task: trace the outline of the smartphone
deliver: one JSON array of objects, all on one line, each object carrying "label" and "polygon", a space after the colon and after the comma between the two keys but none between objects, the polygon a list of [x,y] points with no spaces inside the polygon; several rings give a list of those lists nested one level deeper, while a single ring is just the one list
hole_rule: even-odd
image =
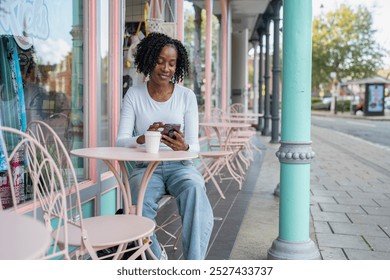
[{"label": "smartphone", "polygon": [[166,135],[173,139],[177,139],[176,138],[174,134],[174,131],[179,132],[180,130],[180,124],[165,124],[164,128],[162,132],[162,134]]}]

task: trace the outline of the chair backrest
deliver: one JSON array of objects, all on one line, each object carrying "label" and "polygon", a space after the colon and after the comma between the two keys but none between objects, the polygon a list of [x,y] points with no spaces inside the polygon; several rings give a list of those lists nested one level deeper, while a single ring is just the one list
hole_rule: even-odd
[{"label": "chair backrest", "polygon": [[72,129],[71,130],[72,123],[70,120],[70,114],[65,111],[63,112],[51,114],[47,120],[44,121],[46,122],[48,126],[52,128],[61,139],[62,142],[66,148],[68,152],[72,149],[73,145],[73,141],[74,139]]},{"label": "chair backrest", "polygon": [[243,113],[245,112],[245,108],[244,104],[240,103],[234,103],[230,105],[229,109],[230,113]]},{"label": "chair backrest", "polygon": [[46,123],[41,121],[35,120],[37,121],[31,121],[28,125],[26,133],[35,139],[47,150],[54,160],[60,170],[64,184],[67,196],[67,207],[72,210],[68,212],[68,222],[78,227],[83,228],[83,217],[81,207],[81,203],[79,191],[79,187],[75,170],[67,149],[55,130]]},{"label": "chair backrest", "polygon": [[215,107],[211,109],[211,122],[221,122],[225,120],[226,113],[221,109],[216,107]]},{"label": "chair backrest", "polygon": [[[42,259],[62,258],[69,259],[68,248],[68,213],[67,209],[65,188],[61,173],[56,163],[45,147],[41,145],[38,141],[29,135],[21,131],[8,127],[0,126],[0,132],[5,136],[0,139],[1,152],[5,158],[6,166],[6,172],[12,195],[13,201],[12,210],[18,212],[18,204],[15,193],[15,185],[23,183],[32,186],[33,195],[33,218],[39,220],[43,218],[46,226],[52,233],[52,245]],[[9,136],[17,140],[16,144],[8,145],[6,140]],[[13,165],[16,159],[22,164],[16,173]],[[38,209],[42,210],[43,217],[37,215],[42,213]],[[54,234],[56,228],[61,228]],[[25,237],[28,239],[28,232]]]}]

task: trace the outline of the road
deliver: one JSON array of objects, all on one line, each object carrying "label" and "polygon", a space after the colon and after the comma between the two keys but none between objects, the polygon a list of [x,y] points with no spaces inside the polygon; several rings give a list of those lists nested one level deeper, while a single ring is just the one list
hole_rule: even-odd
[{"label": "road", "polygon": [[361,139],[387,147],[390,147],[390,122],[386,121],[374,121],[363,119],[355,119],[331,117],[312,116],[312,125],[320,127],[326,128],[350,135]]}]

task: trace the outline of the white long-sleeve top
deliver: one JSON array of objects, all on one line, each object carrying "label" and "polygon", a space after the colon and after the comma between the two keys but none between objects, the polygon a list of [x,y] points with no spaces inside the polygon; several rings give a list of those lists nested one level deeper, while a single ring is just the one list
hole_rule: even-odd
[{"label": "white long-sleeve top", "polygon": [[[123,100],[118,134],[116,141],[116,146],[127,147],[132,147],[137,146],[136,139],[145,133],[151,124],[155,122],[162,122],[166,124],[181,124],[180,130],[185,134],[185,141],[190,147],[189,151],[196,153],[200,151],[198,136],[199,128],[199,124],[198,109],[196,97],[193,91],[187,88],[177,84],[174,85],[174,90],[172,96],[166,102],[158,102],[152,99],[147,90],[146,82],[145,84],[129,88]],[[161,142],[160,148],[165,149],[171,149]]]}]

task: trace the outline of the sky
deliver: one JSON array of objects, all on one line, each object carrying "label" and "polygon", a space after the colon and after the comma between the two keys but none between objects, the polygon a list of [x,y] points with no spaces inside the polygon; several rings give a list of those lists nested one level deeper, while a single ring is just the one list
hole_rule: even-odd
[{"label": "sky", "polygon": [[[313,16],[319,15],[322,13],[326,14],[327,12],[336,10],[340,5],[345,4],[352,7],[356,7],[360,4],[366,6],[369,10],[373,12],[373,28],[378,31],[375,35],[380,45],[390,51],[390,34],[389,30],[390,24],[390,0],[313,0],[312,3],[313,12]],[[385,68],[390,68],[390,54],[384,59]],[[321,9],[321,5],[323,6]]]}]

